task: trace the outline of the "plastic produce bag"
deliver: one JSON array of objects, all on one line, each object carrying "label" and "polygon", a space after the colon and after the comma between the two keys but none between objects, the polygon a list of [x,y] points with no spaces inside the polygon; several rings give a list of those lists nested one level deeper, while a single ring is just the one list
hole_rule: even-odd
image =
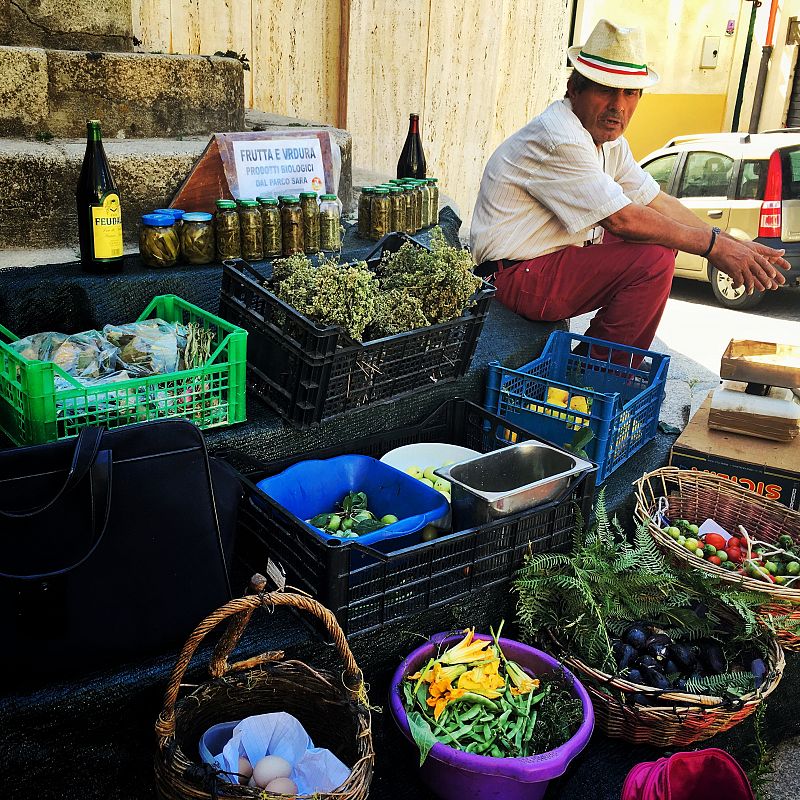
[{"label": "plastic produce bag", "polygon": [[[332,792],[348,778],[350,771],[332,752],[324,748],[316,748],[300,722],[289,713],[277,712],[248,717],[241,721],[215,725],[204,734],[199,745],[199,751],[202,759],[227,773],[238,773],[239,756],[245,756],[253,766],[266,755],[274,755],[282,757],[292,765],[291,779],[298,787],[297,795],[309,795]],[[221,776],[234,783],[237,779],[235,774]],[[226,741],[220,753],[218,748],[222,741]]]},{"label": "plastic produce bag", "polygon": [[106,325],[103,329],[103,333],[108,341],[119,348],[118,359],[118,368],[126,370],[132,378],[145,377],[150,375],[174,372],[181,369],[181,355],[186,346],[186,327],[178,323],[169,323],[157,318],[129,324],[117,325]]},{"label": "plastic produce bag", "polygon": [[[10,346],[23,357],[34,360],[53,362],[65,372],[83,383],[90,382],[109,374],[115,370],[118,348],[104,338],[100,332],[92,330],[72,335],[52,332],[36,334],[14,342]],[[62,383],[67,387],[72,386],[57,375],[57,383]]]}]

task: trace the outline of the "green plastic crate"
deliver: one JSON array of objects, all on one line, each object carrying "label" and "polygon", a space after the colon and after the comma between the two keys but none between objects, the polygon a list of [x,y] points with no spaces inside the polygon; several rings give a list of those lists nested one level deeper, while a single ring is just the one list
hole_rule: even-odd
[{"label": "green plastic crate", "polygon": [[[198,323],[214,331],[211,356],[203,367],[89,387],[84,386],[53,363],[25,359],[6,344],[20,338],[0,325],[0,428],[16,445],[30,445],[72,438],[86,425],[98,425],[114,428],[133,423],[163,418],[185,418],[205,429],[244,421],[246,417],[246,331],[173,295],[154,297],[137,321],[158,317],[167,322]],[[75,387],[57,390],[54,381],[57,374]]]}]

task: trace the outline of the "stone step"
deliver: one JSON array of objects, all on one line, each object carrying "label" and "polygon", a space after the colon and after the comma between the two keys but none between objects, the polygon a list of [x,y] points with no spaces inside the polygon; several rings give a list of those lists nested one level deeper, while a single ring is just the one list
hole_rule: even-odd
[{"label": "stone step", "polygon": [[244,88],[242,64],[235,58],[137,53],[68,51],[26,47],[0,47],[0,136],[41,139],[85,136],[86,118],[101,119],[104,138],[146,138],[188,136],[242,130],[244,123]]},{"label": "stone step", "polygon": [[0,0],[0,45],[10,45],[72,50],[131,52],[133,47],[131,0],[99,0],[89,3],[76,2],[69,0]]},{"label": "stone step", "polygon": [[[74,194],[85,150],[85,140],[54,139],[48,142],[0,139],[0,175],[4,175],[4,186],[0,196],[0,250],[25,250],[31,255],[20,259],[21,263],[47,263],[38,259],[34,251],[63,248],[77,249],[77,221]],[[168,204],[209,142],[209,136],[193,136],[180,139],[153,138],[147,139],[107,139],[104,143],[112,173],[120,191],[126,247],[136,247],[140,214]],[[340,147],[342,160],[339,194],[347,214],[352,210],[352,192],[351,137],[347,131],[329,128]],[[298,126],[325,127],[301,121],[280,125],[277,118],[254,111],[248,126],[278,131],[286,128],[296,131]]]}]

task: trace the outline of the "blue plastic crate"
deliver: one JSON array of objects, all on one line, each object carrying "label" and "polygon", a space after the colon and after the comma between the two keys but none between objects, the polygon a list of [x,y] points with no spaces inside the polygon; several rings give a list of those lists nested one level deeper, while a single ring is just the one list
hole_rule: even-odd
[{"label": "blue plastic crate", "polygon": [[[558,446],[571,445],[587,424],[594,435],[585,448],[588,458],[598,464],[598,482],[602,482],[616,469],[656,435],[659,413],[664,396],[669,359],[667,355],[556,330],[550,336],[540,358],[516,370],[506,368],[494,361],[489,366],[485,407],[499,416]],[[546,400],[550,388],[567,392],[567,408]],[[572,346],[584,341],[591,346],[591,356],[572,353]],[[574,397],[586,398],[588,414],[572,407]],[[637,366],[632,365],[641,358],[647,359]],[[607,355],[598,358],[598,348]],[[624,360],[626,364],[615,363]]]}]

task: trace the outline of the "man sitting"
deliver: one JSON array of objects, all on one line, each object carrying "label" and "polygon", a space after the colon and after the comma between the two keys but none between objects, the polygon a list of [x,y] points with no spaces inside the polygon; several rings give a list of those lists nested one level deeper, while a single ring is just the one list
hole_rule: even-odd
[{"label": "man sitting", "polygon": [[584,45],[567,50],[572,67],[565,98],[555,102],[499,146],[485,167],[472,221],[471,246],[480,276],[494,275],[497,299],[511,310],[531,320],[555,321],[597,310],[586,335],[644,349],[652,343],[670,291],[676,250],[701,255],[749,291],[775,289],[786,281],[779,269],[789,267],[782,257],[784,251],[737,240],[704,223],[677,200],[661,191],[653,178],[638,166],[623,135],[637,106],[643,89],[656,83],[659,77],[645,62],[643,33],[636,28],[621,28],[601,19]]}]

